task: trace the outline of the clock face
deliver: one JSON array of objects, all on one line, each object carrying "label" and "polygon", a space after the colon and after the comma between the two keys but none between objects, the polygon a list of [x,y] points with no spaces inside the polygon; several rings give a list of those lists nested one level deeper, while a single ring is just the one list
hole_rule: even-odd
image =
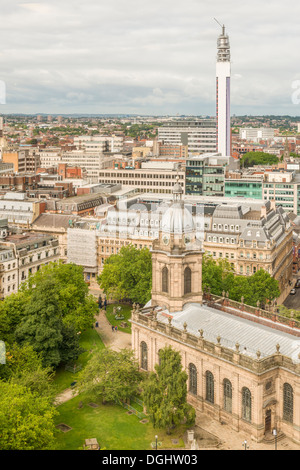
[{"label": "clock face", "polygon": [[170,244],[169,243],[169,237],[165,235],[163,238],[163,243],[166,245]]},{"label": "clock face", "polygon": [[191,241],[191,240],[190,236],[185,235],[184,238],[184,240],[185,244],[189,244]]}]

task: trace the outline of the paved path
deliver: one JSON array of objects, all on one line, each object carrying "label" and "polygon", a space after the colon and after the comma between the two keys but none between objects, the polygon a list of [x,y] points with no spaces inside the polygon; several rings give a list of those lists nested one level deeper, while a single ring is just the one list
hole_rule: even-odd
[{"label": "paved path", "polygon": [[[103,342],[106,347],[111,347],[112,349],[117,351],[126,348],[131,348],[131,334],[119,331],[112,332],[112,327],[106,318],[105,311],[101,310],[96,318],[99,325],[99,327],[95,328],[101,338]],[[78,394],[69,388],[65,390],[60,394],[56,398],[56,404],[59,405],[71,399]]]},{"label": "paved path", "polygon": [[105,314],[105,310],[101,310],[95,320],[98,322],[98,328],[95,328],[102,340],[106,347],[110,347],[115,350],[118,350],[126,348],[131,348],[131,334],[120,331],[112,331],[112,325],[108,321]]}]

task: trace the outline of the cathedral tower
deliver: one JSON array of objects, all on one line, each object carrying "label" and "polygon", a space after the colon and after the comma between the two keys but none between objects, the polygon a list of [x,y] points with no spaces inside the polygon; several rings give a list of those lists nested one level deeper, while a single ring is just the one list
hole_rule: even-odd
[{"label": "cathedral tower", "polygon": [[181,311],[185,303],[202,303],[202,260],[203,252],[201,243],[196,237],[196,232],[192,214],[184,205],[182,198],[182,188],[177,181],[173,189],[173,201],[162,217],[161,226],[158,239],[154,241],[152,253],[152,306],[166,307],[171,312]]}]

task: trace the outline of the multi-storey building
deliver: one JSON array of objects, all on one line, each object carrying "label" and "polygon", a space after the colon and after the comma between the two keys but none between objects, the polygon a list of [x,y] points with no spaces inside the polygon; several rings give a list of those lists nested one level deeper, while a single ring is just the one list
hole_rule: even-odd
[{"label": "multi-storey building", "polygon": [[263,178],[258,178],[257,175],[255,179],[249,179],[243,178],[239,179],[235,178],[225,178],[225,188],[224,195],[227,197],[239,197],[259,199],[263,199]]},{"label": "multi-storey building", "polygon": [[58,240],[60,255],[60,259],[66,262],[67,260],[67,232],[69,227],[74,225],[75,221],[79,220],[78,216],[71,215],[43,213],[34,221],[30,228],[30,232],[36,233],[40,233],[50,235]]},{"label": "multi-storey building", "polygon": [[45,210],[46,206],[45,202],[39,199],[29,198],[26,193],[20,192],[8,192],[0,198],[0,218],[7,218],[9,223],[24,226],[24,225],[28,226]]},{"label": "multi-storey building", "polygon": [[141,193],[149,192],[156,193],[170,193],[178,175],[180,181],[184,188],[185,185],[185,171],[179,170],[175,163],[167,162],[159,162],[155,164],[148,163],[142,164],[140,168],[127,167],[123,169],[115,168],[113,169],[101,170],[99,174],[99,182],[104,183],[108,183],[119,184],[137,187]]},{"label": "multi-storey building", "polygon": [[251,128],[247,127],[249,128],[240,128],[239,133],[239,135],[240,139],[249,141],[250,142],[259,142],[262,140],[266,140],[273,139],[275,134],[275,133],[274,129],[270,128],[263,127],[261,128]]},{"label": "multi-storey building", "polygon": [[11,234],[3,237],[0,243],[0,298],[3,298],[12,293],[16,293],[23,282],[27,280],[30,275],[38,271],[40,267],[51,262],[58,261],[60,258],[59,244],[57,238],[50,235],[27,233],[21,234]]},{"label": "multi-storey building", "polygon": [[119,136],[114,135],[110,136],[100,135],[96,135],[90,136],[85,135],[79,136],[74,137],[74,144],[78,150],[84,150],[89,153],[95,152],[98,153],[118,153],[123,151],[123,147],[124,137],[117,135]]},{"label": "multi-storey building", "polygon": [[281,293],[278,303],[282,302],[288,294],[290,286],[289,282],[292,278],[292,268],[293,258],[292,254],[293,240],[293,232],[289,217],[282,208],[276,208],[275,203],[268,201],[263,205],[258,204],[250,206],[241,204],[231,205],[221,205],[216,208],[207,222],[208,226],[205,231],[205,238],[203,244],[205,251],[215,259],[227,259],[231,264],[236,274],[250,276],[260,269],[264,269],[273,277],[278,280]]},{"label": "multi-storey building", "polygon": [[176,121],[169,122],[158,128],[158,140],[167,146],[187,146],[189,155],[191,153],[199,154],[216,152],[216,121],[213,119],[200,119],[202,120]]},{"label": "multi-storey building", "polygon": [[298,215],[300,214],[300,176],[297,170],[297,164],[287,164],[287,171],[264,168],[258,169],[252,171],[242,172],[238,174],[232,174],[225,178],[225,196],[230,197],[239,197],[261,199],[266,201],[270,200],[274,200],[277,206],[281,206],[286,212],[292,212]]},{"label": "multi-storey building", "polygon": [[186,174],[185,191],[188,195],[193,194],[197,195],[218,196],[224,195],[225,187],[225,172],[238,166],[238,162],[231,157],[223,157],[219,154],[211,154],[209,155],[196,155],[187,159],[186,164]]},{"label": "multi-storey building", "polygon": [[91,152],[86,150],[72,150],[74,151],[62,152],[61,157],[61,163],[64,163],[74,167],[75,166],[82,168],[86,171],[86,177],[92,182],[98,182],[101,170],[111,167],[115,159],[115,155],[110,153]]},{"label": "multi-storey building", "polygon": [[90,215],[94,215],[94,209],[98,206],[102,205],[106,200],[106,195],[102,193],[92,193],[90,194],[85,194],[78,196],[70,197],[62,199],[50,199],[46,201],[46,212],[57,214],[66,214],[82,216]]},{"label": "multi-storey building", "polygon": [[2,160],[3,163],[8,163],[13,164],[14,172],[17,173],[31,172],[35,172],[40,165],[40,159],[38,154],[34,148],[21,148],[19,149],[6,149],[3,151]]}]

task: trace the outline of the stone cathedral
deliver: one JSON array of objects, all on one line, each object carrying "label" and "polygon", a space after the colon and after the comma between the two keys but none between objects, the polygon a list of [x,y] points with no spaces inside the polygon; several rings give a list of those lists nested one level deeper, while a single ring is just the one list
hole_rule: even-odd
[{"label": "stone cathedral", "polygon": [[300,322],[282,317],[273,311],[267,311],[230,300],[224,292],[222,298],[202,291],[202,243],[198,238],[192,214],[184,207],[181,187],[177,182],[173,189],[173,200],[163,216],[158,239],[153,242],[152,259],[152,298],[144,307],[134,306],[132,313],[132,345],[142,370],[151,371],[157,362],[159,350],[168,345],[180,352],[183,366],[188,374],[188,399],[196,410],[206,413],[213,419],[224,422],[236,431],[242,431],[258,442],[271,439],[273,429],[277,429],[277,436],[285,435],[300,445]]}]

